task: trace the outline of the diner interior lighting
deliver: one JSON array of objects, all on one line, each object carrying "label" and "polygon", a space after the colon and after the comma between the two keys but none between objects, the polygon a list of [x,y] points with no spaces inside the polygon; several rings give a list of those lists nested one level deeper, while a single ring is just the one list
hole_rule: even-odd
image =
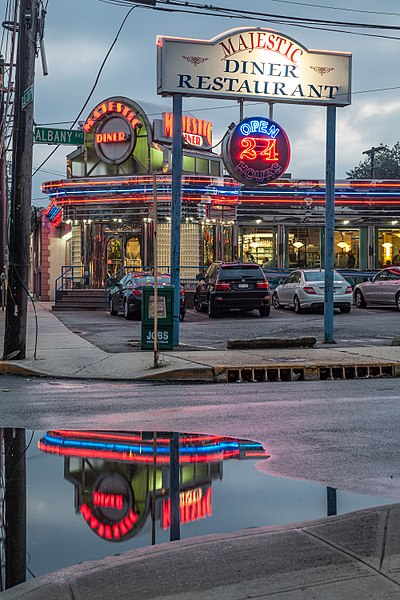
[{"label": "diner interior lighting", "polygon": [[349,224],[349,220],[347,220],[343,221],[344,226],[345,225],[348,225]]},{"label": "diner interior lighting", "polygon": [[304,246],[303,242],[299,241],[295,241],[293,244],[294,247],[298,249]]},{"label": "diner interior lighting", "polygon": [[385,258],[390,258],[391,250],[391,249],[393,246],[393,244],[389,242],[386,242],[382,244],[382,246],[385,250]]},{"label": "diner interior lighting", "polygon": [[337,246],[343,249],[347,247],[347,246],[346,242],[342,241],[341,241],[337,243]]}]

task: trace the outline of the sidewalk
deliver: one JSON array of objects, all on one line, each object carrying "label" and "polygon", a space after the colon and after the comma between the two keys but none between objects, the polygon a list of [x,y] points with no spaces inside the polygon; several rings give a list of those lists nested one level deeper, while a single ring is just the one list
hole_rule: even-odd
[{"label": "sidewalk", "polygon": [[[52,311],[50,303],[36,303],[38,327],[36,344],[36,326],[33,309],[29,307],[27,343],[27,358],[23,360],[0,361],[0,372],[6,373],[67,378],[113,380],[197,381],[205,382],[305,380],[330,379],[350,379],[362,377],[400,376],[400,346],[375,346],[338,348],[334,345],[316,349],[308,348],[204,351],[164,351],[160,353],[161,366],[153,368],[153,352],[147,351],[124,353],[108,353],[96,347],[64,326]],[[5,311],[0,311],[0,341],[2,354],[3,344]],[[35,342],[37,347],[34,358]]]},{"label": "sidewalk", "polygon": [[400,505],[365,510],[292,526],[249,529],[230,534],[214,535],[135,550],[101,560],[87,562],[25,583],[2,593],[3,600],[84,600],[90,598],[128,600],[240,600],[248,598],[275,600],[394,600],[400,598],[400,538],[398,534],[400,519]]}]

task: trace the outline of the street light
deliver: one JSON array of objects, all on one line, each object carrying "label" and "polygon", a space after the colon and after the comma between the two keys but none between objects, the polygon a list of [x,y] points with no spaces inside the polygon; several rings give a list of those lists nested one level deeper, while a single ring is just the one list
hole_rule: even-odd
[{"label": "street light", "polygon": [[370,175],[371,179],[374,179],[374,165],[375,153],[385,150],[385,147],[382,145],[378,147],[372,147],[368,150],[364,151],[363,154],[370,156]]}]

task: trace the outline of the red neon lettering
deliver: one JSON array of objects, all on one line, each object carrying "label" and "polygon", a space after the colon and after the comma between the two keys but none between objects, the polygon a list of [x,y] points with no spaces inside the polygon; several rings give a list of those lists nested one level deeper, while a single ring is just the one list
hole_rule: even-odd
[{"label": "red neon lettering", "polygon": [[94,492],[93,501],[94,506],[105,508],[114,508],[120,511],[123,507],[123,496],[121,495],[110,494],[102,492]]},{"label": "red neon lettering", "polygon": [[[131,510],[130,511],[128,516],[118,523],[111,526],[109,525],[105,525],[96,518],[94,516],[90,508],[85,504],[83,504],[80,509],[82,515],[88,523],[89,527],[99,535],[99,537],[104,537],[107,539],[119,539],[123,535],[127,534],[133,528],[134,524],[138,519],[138,515]],[[100,497],[102,494],[100,491]]]},{"label": "red neon lettering", "polygon": [[257,158],[257,153],[255,149],[256,145],[256,139],[251,137],[245,137],[240,142],[240,146],[245,149],[240,153],[239,158],[240,160],[245,159],[252,161]]},{"label": "red neon lettering", "polygon": [[[249,162],[261,157],[264,161],[275,161],[279,160],[279,155],[276,148],[276,139],[272,139],[249,137],[245,137],[240,140],[240,146],[245,149],[239,154],[239,160],[247,159]],[[256,150],[257,142],[259,146],[261,144],[266,147],[262,151]]]},{"label": "red neon lettering", "polygon": [[142,125],[140,121],[137,117],[136,117],[132,120],[131,125],[133,129],[136,127],[140,127]]},{"label": "red neon lettering", "polygon": [[268,139],[270,140],[265,140],[266,144],[266,148],[261,152],[260,156],[261,156],[265,157],[265,161],[275,161],[279,160],[279,155],[277,151],[276,150],[276,139]]},{"label": "red neon lettering", "polygon": [[[208,516],[212,516],[211,498],[212,488],[208,488],[205,496],[202,496],[202,492],[200,488],[192,491],[181,492],[180,497],[180,521],[182,524],[195,521]],[[171,524],[170,498],[162,502],[161,525],[164,530],[169,528]]]},{"label": "red neon lettering", "polygon": [[[212,122],[210,122],[192,117],[182,116],[182,132],[193,135],[194,134],[206,138],[208,144],[212,146]],[[172,113],[163,113],[163,133],[165,137],[173,138],[173,117]]]},{"label": "red neon lettering", "polygon": [[111,132],[109,133],[96,133],[95,136],[95,140],[97,144],[104,143],[111,143],[122,142],[127,140],[127,137],[125,132]]}]

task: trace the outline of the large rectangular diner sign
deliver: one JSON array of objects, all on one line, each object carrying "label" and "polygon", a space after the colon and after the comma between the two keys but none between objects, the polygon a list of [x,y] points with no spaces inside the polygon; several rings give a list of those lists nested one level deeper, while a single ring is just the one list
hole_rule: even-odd
[{"label": "large rectangular diner sign", "polygon": [[294,39],[269,29],[253,28],[237,28],[209,40],[199,40],[158,36],[157,41],[158,50],[157,61],[158,93],[165,96],[173,94],[202,97],[229,98],[304,104],[345,106],[351,104],[351,53],[314,50],[309,50]]}]

